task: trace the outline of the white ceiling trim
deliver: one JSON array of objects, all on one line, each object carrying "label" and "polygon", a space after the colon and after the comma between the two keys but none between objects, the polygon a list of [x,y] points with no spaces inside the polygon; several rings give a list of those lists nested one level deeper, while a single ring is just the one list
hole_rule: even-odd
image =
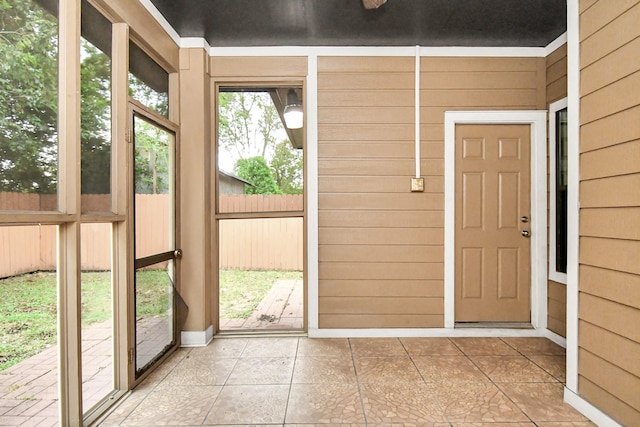
[{"label": "white ceiling trim", "polygon": [[151,1],[152,0],[139,0],[142,5],[146,8],[153,17],[162,27],[173,40],[177,45],[181,47],[181,38],[177,32],[169,23],[166,19],[159,11]]},{"label": "white ceiling trim", "polygon": [[565,32],[545,47],[545,57],[547,56],[559,48],[563,45],[567,43],[567,32]]},{"label": "white ceiling trim", "polygon": [[[264,47],[210,47],[209,56],[415,56],[416,52],[415,46],[400,46],[396,47],[390,46],[371,47],[329,46],[268,46]],[[445,56],[460,57],[546,57],[546,48],[538,47],[420,47],[419,54],[423,57],[441,57]]]}]

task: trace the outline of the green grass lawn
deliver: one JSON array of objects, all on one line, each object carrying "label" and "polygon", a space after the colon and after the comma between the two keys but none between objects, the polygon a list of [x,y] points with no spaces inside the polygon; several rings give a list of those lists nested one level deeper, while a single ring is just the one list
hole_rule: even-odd
[{"label": "green grass lawn", "polygon": [[302,279],[302,272],[296,271],[259,271],[230,269],[230,270],[220,270],[220,313],[219,317],[225,319],[231,319],[238,318],[245,319],[249,317],[276,281],[282,279]]},{"label": "green grass lawn", "polygon": [[[57,341],[57,315],[56,272],[38,272],[11,277],[0,280],[0,371],[36,354]],[[110,280],[110,272],[82,272],[82,328],[110,319],[112,314],[112,304]],[[137,272],[138,288],[138,310],[140,315],[167,315],[167,274],[163,269]]]}]

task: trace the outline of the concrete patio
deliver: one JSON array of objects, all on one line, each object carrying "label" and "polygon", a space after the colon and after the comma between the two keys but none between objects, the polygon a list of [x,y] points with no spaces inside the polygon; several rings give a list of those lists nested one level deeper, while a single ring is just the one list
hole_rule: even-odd
[{"label": "concrete patio", "polygon": [[207,425],[371,425],[522,427],[585,427],[594,425],[563,401],[565,350],[545,338],[452,338],[311,339],[294,337],[266,338],[217,338],[205,348],[181,348],[126,398],[101,422],[102,426]]}]

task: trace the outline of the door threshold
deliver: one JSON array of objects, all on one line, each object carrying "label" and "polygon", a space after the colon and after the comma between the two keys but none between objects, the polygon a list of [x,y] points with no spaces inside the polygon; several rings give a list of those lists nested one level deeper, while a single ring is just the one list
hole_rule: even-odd
[{"label": "door threshold", "polygon": [[531,323],[525,322],[456,322],[454,325],[455,328],[460,328],[493,329],[534,329]]}]

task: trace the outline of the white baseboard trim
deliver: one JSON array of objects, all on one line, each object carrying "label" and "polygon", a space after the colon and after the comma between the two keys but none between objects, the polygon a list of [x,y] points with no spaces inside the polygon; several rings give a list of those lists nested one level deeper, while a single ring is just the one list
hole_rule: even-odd
[{"label": "white baseboard trim", "polygon": [[566,338],[554,332],[547,329],[544,329],[545,333],[544,336],[550,340],[561,346],[566,349],[567,345]]},{"label": "white baseboard trim", "polygon": [[[405,328],[381,328],[379,329],[309,329],[308,334],[308,338],[394,338],[398,337],[402,338],[415,337],[543,337],[548,338],[561,345],[556,339],[561,337],[546,329],[512,329],[490,328],[429,328],[425,329]],[[555,334],[554,338],[550,337]]]},{"label": "white baseboard trim", "polygon": [[181,347],[205,347],[210,343],[213,338],[213,326],[211,325],[204,331],[181,331]]},{"label": "white baseboard trim", "polygon": [[587,401],[583,398],[566,387],[564,389],[564,400],[570,405],[600,427],[621,427],[623,426],[611,418],[599,409]]}]

